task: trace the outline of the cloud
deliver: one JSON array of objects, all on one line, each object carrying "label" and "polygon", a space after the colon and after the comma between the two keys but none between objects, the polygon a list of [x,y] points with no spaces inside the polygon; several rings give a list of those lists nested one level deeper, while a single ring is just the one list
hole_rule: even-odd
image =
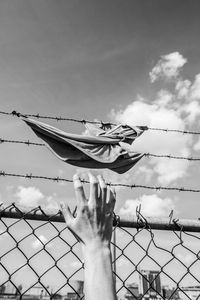
[{"label": "cloud", "polygon": [[173,201],[169,198],[165,198],[163,199],[154,194],[151,195],[144,195],[139,198],[133,200],[131,199],[126,200],[124,205],[121,209],[120,208],[119,215],[124,217],[129,216],[135,216],[136,212],[136,208],[140,205],[141,205],[141,211],[142,215],[150,217],[167,217],[172,209],[175,207]]},{"label": "cloud", "polygon": [[40,239],[37,239],[32,243],[32,247],[36,249],[40,248],[41,246],[42,248],[44,243],[45,245],[47,241],[48,241],[46,237],[44,235],[40,235],[38,238]]},{"label": "cloud", "polygon": [[197,74],[195,77],[195,79],[190,89],[190,98],[193,100],[200,100],[200,74]]},{"label": "cloud", "polygon": [[184,254],[178,253],[176,256],[177,258],[187,266],[191,265],[196,259],[196,256],[192,254]]},{"label": "cloud", "polygon": [[139,167],[138,168],[136,172],[136,175],[138,172],[138,174],[142,173],[143,175],[144,177],[145,175],[145,181],[149,183],[153,177],[154,171],[153,169],[146,166],[147,165],[143,165]]},{"label": "cloud", "polygon": [[[200,124],[199,118],[200,114],[200,73],[195,76],[193,81],[180,77],[180,71],[187,61],[179,52],[175,52],[162,56],[150,73],[150,79],[153,82],[160,78],[173,79],[175,84],[167,89],[163,88],[157,91],[156,95],[150,99],[145,99],[139,94],[135,100],[122,109],[118,110],[113,109],[110,114],[111,119],[115,122],[125,124],[132,126],[139,125],[144,125],[155,128],[177,129],[182,131],[186,130],[193,131],[197,124]],[[149,130],[133,142],[132,151],[138,152],[158,154],[168,154],[174,156],[192,156],[193,150],[200,151],[200,139],[196,140],[193,135],[183,135],[172,133],[167,133]],[[149,182],[154,176],[159,183],[167,185],[188,175],[188,169],[192,164],[185,160],[177,160],[158,158],[143,158],[135,168],[134,172],[143,173],[143,180]],[[131,183],[129,179],[125,178]]]},{"label": "cloud", "polygon": [[4,239],[5,233],[5,231],[1,229],[0,230],[0,241],[3,237]]},{"label": "cloud", "polygon": [[187,122],[189,124],[193,124],[197,118],[200,114],[200,105],[197,101],[193,101],[191,102],[186,104],[181,107],[180,109],[184,114],[185,112],[186,117],[185,118],[185,122]]},{"label": "cloud", "polygon": [[27,187],[19,186],[15,195],[17,198],[19,204],[23,206],[37,206],[39,201],[45,198],[44,197],[44,196],[38,188],[34,187]]},{"label": "cloud", "polygon": [[[18,204],[23,206],[30,207],[36,207],[39,205],[45,209],[48,210],[58,210],[59,208],[58,202],[53,199],[58,197],[57,196],[55,193],[53,195],[45,197],[44,195],[38,188],[34,187],[26,187],[20,186],[17,188],[17,192],[15,193],[15,197],[17,197]],[[45,202],[41,203],[41,200],[45,200]]]},{"label": "cloud", "polygon": [[158,177],[157,178],[158,182],[162,184],[167,184],[172,182],[183,177],[187,174],[187,172],[189,165],[188,161],[180,160],[164,159],[160,158],[160,159],[153,158],[150,162],[153,166],[154,172],[157,173]]},{"label": "cloud", "polygon": [[52,196],[50,196],[45,199],[46,201],[45,200],[45,205],[43,205],[45,209],[51,211],[49,210],[55,211],[59,209],[59,207],[58,202],[53,199],[58,197],[57,196],[54,192],[54,195]]},{"label": "cloud", "polygon": [[84,263],[84,260],[81,261],[77,260],[75,261],[74,261],[70,263],[71,267],[75,268],[76,269],[82,268]]},{"label": "cloud", "polygon": [[177,97],[178,99],[185,98],[188,96],[190,87],[191,85],[191,81],[187,80],[185,80],[179,79],[181,80],[178,80],[176,84],[175,89],[177,93]]},{"label": "cloud", "polygon": [[5,231],[0,229],[0,240],[8,236],[8,233]]},{"label": "cloud", "polygon": [[199,151],[200,149],[200,137],[196,143],[195,142],[194,149],[195,151]]},{"label": "cloud", "polygon": [[[186,124],[181,114],[183,112],[172,105],[173,97],[165,91],[160,91],[155,100],[149,103],[144,99],[140,97],[122,110],[117,111],[113,110],[111,112],[111,118],[120,123],[125,123],[131,126],[138,125],[146,125],[155,128],[163,128],[184,130]],[[190,146],[192,141],[192,137],[188,135],[183,135],[172,133],[166,133],[148,130],[141,135],[138,139],[136,139],[132,145],[132,151],[147,153],[162,154],[171,154],[179,156],[189,155],[191,152]],[[158,182],[162,184],[168,184],[175,180],[183,177],[187,172],[189,165],[187,161],[179,161],[160,158],[144,158],[141,162],[145,163],[145,168],[140,166],[140,170],[144,172],[145,176],[148,175],[148,182],[152,175],[151,169],[157,177]]]},{"label": "cloud", "polygon": [[[199,117],[200,113],[200,102],[199,104],[200,98],[200,74],[196,74],[193,84],[190,80],[187,80],[179,79],[176,84],[175,89],[176,92],[176,96],[178,100],[182,100],[181,105],[179,109],[185,119],[186,122],[191,125],[192,124],[196,121],[197,117]],[[176,102],[180,105],[178,101]]]},{"label": "cloud", "polygon": [[116,262],[117,268],[124,267],[127,265],[128,265],[128,260],[122,257],[121,257],[117,259]]},{"label": "cloud", "polygon": [[161,58],[154,67],[150,73],[149,72],[151,82],[155,82],[157,80],[161,78],[165,79],[169,79],[176,78],[179,74],[181,69],[185,64],[187,61],[187,59],[182,56],[179,52],[174,52],[169,54],[161,56]]},{"label": "cloud", "polygon": [[174,95],[172,93],[167,90],[162,89],[157,93],[157,97],[154,102],[155,102],[155,104],[161,107],[165,107],[169,105],[171,105],[174,100]]},{"label": "cloud", "polygon": [[175,89],[176,89],[178,99],[185,98],[185,99],[187,102],[194,101],[199,101],[200,99],[200,74],[197,74],[195,77],[193,84],[190,80],[185,79],[187,80],[180,79],[177,81]]}]

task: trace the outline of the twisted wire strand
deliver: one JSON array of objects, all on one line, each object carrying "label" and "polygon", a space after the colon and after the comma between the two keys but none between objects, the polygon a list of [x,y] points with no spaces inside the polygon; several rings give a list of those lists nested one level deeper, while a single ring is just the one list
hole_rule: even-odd
[{"label": "twisted wire strand", "polygon": [[70,121],[79,123],[83,123],[100,124],[105,124],[116,125],[116,124],[108,122],[92,121],[84,119],[80,120],[80,119],[71,118],[52,116],[48,116],[40,115],[39,113],[35,114],[22,114],[18,112],[14,111],[10,112],[12,113],[1,111],[0,110],[0,114],[14,116],[20,117],[21,116],[26,117],[30,117],[40,119],[47,119],[59,121]]},{"label": "twisted wire strand", "polygon": [[[20,117],[20,116],[37,118],[38,119],[47,119],[59,121],[68,121],[80,123],[84,124],[85,123],[95,124],[112,125],[117,125],[116,123],[99,121],[91,121],[86,119],[82,119],[82,120],[74,118],[70,118],[54,116],[48,116],[37,114],[22,114],[18,112],[14,111],[10,112],[0,111],[0,114],[7,115],[15,116]],[[144,127],[146,131],[147,130],[157,131],[166,132],[166,133],[169,132],[185,134],[196,135],[200,135],[200,132],[198,131],[183,130],[175,129],[159,128],[155,127],[141,126]]]},{"label": "twisted wire strand", "polygon": [[7,143],[22,144],[26,144],[27,146],[31,145],[40,146],[45,146],[45,145],[44,143],[40,143],[30,142],[29,140],[25,141],[19,140],[12,140],[1,138],[0,139],[0,143]]},{"label": "twisted wire strand", "polygon": [[[158,154],[148,153],[144,153],[145,156],[148,157],[162,158],[175,159],[181,160],[194,161],[200,161],[200,158],[196,157],[189,157],[179,156],[175,156],[168,154]],[[45,144],[43,143],[38,143],[32,142],[28,140],[27,141],[19,140],[12,140],[1,138],[0,139],[0,143],[9,143],[20,144],[24,144],[28,146],[32,145],[35,146],[45,146]],[[135,153],[134,151],[133,153]],[[126,159],[125,157],[124,159]]]},{"label": "twisted wire strand", "polygon": [[[123,187],[132,189],[135,188],[140,188],[154,190],[158,191],[162,190],[166,190],[184,192],[190,192],[199,193],[200,191],[200,189],[187,188],[181,187],[176,187],[156,186],[152,186],[140,184],[130,184],[118,183],[106,182],[107,185],[113,187]],[[39,175],[33,175],[32,173],[28,174],[23,174],[9,173],[4,171],[0,171],[0,176],[5,176],[22,178],[29,179],[42,179],[51,181],[55,182],[59,182],[61,181],[71,183],[73,182],[73,180],[60,177],[59,176],[55,177],[51,177]],[[81,182],[84,183],[91,183],[87,180],[81,179]]]},{"label": "twisted wire strand", "polygon": [[144,155],[148,157],[162,158],[175,159],[180,160],[195,161],[200,161],[200,158],[196,157],[192,157],[176,156],[166,154],[162,155],[161,155],[149,153],[145,153]]}]

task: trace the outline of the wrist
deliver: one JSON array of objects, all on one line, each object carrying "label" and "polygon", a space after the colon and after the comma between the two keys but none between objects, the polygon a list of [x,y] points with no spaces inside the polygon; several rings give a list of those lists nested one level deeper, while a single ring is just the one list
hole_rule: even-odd
[{"label": "wrist", "polygon": [[103,241],[92,241],[92,242],[82,245],[82,249],[84,258],[97,256],[102,255],[104,256],[109,255],[111,254],[110,247],[110,243]]}]

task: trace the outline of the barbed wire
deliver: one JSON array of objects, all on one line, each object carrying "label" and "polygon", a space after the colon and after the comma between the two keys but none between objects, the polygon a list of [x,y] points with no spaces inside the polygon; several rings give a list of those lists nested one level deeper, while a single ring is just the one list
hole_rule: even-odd
[{"label": "barbed wire", "polygon": [[[158,191],[162,190],[166,190],[182,192],[190,192],[199,193],[200,191],[200,189],[196,189],[180,187],[176,187],[156,186],[151,186],[140,184],[130,184],[118,183],[106,182],[106,186],[107,185],[111,187],[121,187],[133,189],[134,188],[140,188],[154,190]],[[28,174],[23,174],[9,173],[4,171],[0,171],[0,176],[6,177],[5,176],[22,178],[29,179],[42,179],[51,181],[55,182],[59,182],[61,181],[71,183],[73,182],[73,180],[64,178],[58,176],[54,177],[51,177],[39,175],[33,175],[32,173]],[[87,183],[91,183],[87,180],[83,179],[81,179],[81,181],[83,184]]]},{"label": "barbed wire", "polygon": [[0,144],[3,143],[11,143],[22,144],[26,144],[27,146],[31,145],[40,146],[45,146],[45,145],[44,143],[40,143],[30,142],[29,140],[25,141],[19,140],[12,140],[1,138],[0,139]]},{"label": "barbed wire", "polygon": [[195,161],[200,161],[200,158],[196,157],[192,157],[176,156],[166,154],[162,155],[158,154],[146,153],[143,154],[148,157],[162,158],[175,159],[180,160]]},{"label": "barbed wire", "polygon": [[[148,153],[144,153],[145,156],[148,157],[162,158],[175,159],[181,160],[194,161],[200,161],[200,158],[196,157],[197,158],[193,157],[175,156],[168,154],[158,154]],[[29,140],[25,141],[21,140],[12,140],[1,138],[0,139],[0,144],[3,143],[9,143],[24,144],[28,146],[33,146],[31,145],[38,146],[45,146],[45,144],[44,143],[40,143],[30,142]],[[131,158],[132,157],[128,157],[127,159]],[[132,153],[131,151],[130,153]],[[133,153],[135,153],[134,151]],[[126,159],[125,157],[124,159]]]},{"label": "barbed wire", "polygon": [[39,113],[35,114],[22,114],[18,112],[14,111],[13,111],[10,113],[2,111],[0,111],[0,115],[1,114],[7,115],[21,117],[19,116],[27,117],[31,117],[39,119],[47,119],[59,121],[70,121],[79,123],[83,123],[100,124],[105,124],[116,125],[116,124],[108,122],[92,121],[84,119],[80,120],[80,119],[71,118],[52,116],[48,116],[40,115]]},{"label": "barbed wire", "polygon": [[[14,116],[20,117],[20,116],[37,118],[38,119],[47,119],[59,121],[68,121],[80,123],[84,124],[87,123],[93,124],[110,125],[117,125],[116,123],[99,121],[92,121],[85,119],[79,120],[81,119],[69,118],[64,117],[50,116],[40,115],[39,113],[35,114],[22,114],[14,110],[15,111],[10,112],[0,111],[0,114]],[[165,132],[169,132],[185,134],[196,135],[200,135],[200,132],[198,131],[183,130],[175,129],[152,127],[136,125],[144,128],[144,130],[160,131]]]}]

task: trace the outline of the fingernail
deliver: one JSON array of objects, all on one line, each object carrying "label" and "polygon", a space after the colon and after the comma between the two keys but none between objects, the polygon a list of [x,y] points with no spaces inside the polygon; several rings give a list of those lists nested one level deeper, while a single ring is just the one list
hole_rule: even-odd
[{"label": "fingernail", "polygon": [[62,210],[63,208],[64,210],[65,206],[64,202],[60,202],[60,206]]},{"label": "fingernail", "polygon": [[74,174],[73,179],[74,180],[80,180],[79,176],[76,174]]},{"label": "fingernail", "polygon": [[88,175],[91,183],[97,183],[98,182],[96,178],[93,174],[89,172]]}]

